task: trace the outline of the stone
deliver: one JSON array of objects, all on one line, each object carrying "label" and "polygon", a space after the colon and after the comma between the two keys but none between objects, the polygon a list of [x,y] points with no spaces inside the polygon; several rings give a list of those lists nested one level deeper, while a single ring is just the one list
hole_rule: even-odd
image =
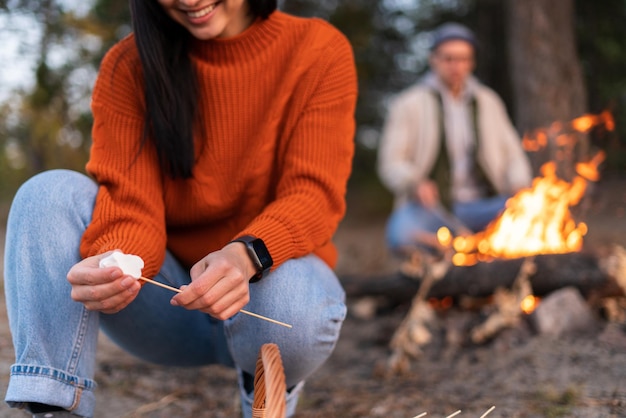
[{"label": "stone", "polygon": [[539,334],[551,335],[557,337],[569,334],[580,333],[593,330],[597,326],[597,322],[589,306],[575,287],[566,287],[550,293],[547,297],[542,299],[540,303],[531,316],[532,323]]}]

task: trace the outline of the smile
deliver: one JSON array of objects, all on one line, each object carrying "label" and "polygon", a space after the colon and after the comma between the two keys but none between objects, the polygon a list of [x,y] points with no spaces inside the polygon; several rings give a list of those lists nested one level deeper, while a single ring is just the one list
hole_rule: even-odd
[{"label": "smile", "polygon": [[187,12],[187,15],[192,18],[200,18],[210,13],[216,8],[217,4],[218,3],[214,3],[214,4],[208,6],[202,9],[197,11]]}]

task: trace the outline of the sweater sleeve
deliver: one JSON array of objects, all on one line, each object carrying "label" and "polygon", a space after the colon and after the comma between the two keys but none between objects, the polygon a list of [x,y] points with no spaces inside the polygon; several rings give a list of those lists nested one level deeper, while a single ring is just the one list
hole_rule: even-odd
[{"label": "sweater sleeve", "polygon": [[315,76],[302,100],[307,100],[283,147],[282,168],[276,191],[276,198],[241,233],[249,233],[263,238],[277,266],[289,259],[309,254],[329,244],[336,229],[345,212],[345,194],[354,151],[354,137],[355,127],[354,114],[358,89],[355,66],[350,43],[338,32],[321,52],[314,68]]},{"label": "sweater sleeve", "polygon": [[140,145],[143,132],[143,111],[141,81],[138,76],[138,59],[128,38],[109,52],[103,60],[92,98],[92,109],[94,120],[92,132],[92,148],[86,169],[99,185],[92,221],[83,235],[80,250],[83,257],[95,255],[114,249],[141,256],[145,262],[144,275],[151,277],[157,273],[165,256],[166,237],[165,230],[162,184],[154,151],[150,144]]}]

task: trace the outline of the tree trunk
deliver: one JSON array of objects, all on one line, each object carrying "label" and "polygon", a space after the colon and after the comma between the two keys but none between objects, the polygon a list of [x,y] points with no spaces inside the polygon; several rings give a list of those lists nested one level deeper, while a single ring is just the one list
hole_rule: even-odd
[{"label": "tree trunk", "polygon": [[[577,54],[574,27],[574,0],[507,0],[506,7],[508,24],[509,58],[514,96],[514,118],[519,129],[526,134],[538,128],[547,128],[554,122],[566,122],[585,113],[588,106],[580,61]],[[549,160],[564,159],[569,160],[563,168],[564,178],[570,178],[573,170],[571,162],[586,158],[587,151],[586,138],[581,139],[577,147],[564,157],[563,150],[555,146],[556,138],[552,138],[551,145],[532,157],[535,170],[543,163]]]}]

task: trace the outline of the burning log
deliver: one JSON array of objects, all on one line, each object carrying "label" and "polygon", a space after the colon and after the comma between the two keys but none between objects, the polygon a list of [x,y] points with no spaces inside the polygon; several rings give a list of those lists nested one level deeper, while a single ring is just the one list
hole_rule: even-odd
[{"label": "burning log", "polygon": [[[616,286],[615,271],[608,270],[607,261],[598,259],[595,255],[587,253],[568,253],[566,254],[548,254],[535,256],[536,272],[528,278],[535,295],[542,296],[560,288],[572,286],[580,290],[583,295],[588,296],[592,294],[615,294],[621,291],[620,287]],[[497,288],[511,288],[524,261],[520,259],[501,259],[476,264],[472,266],[449,266],[443,277],[431,286],[427,294],[427,298],[462,297],[462,296],[485,297],[492,295]],[[423,279],[414,273],[419,270],[415,267],[414,271],[401,272],[390,276],[374,276],[370,277],[356,276],[342,276],[341,280],[348,297],[357,297],[372,296],[383,297],[395,304],[405,303],[413,299]]]},{"label": "burning log", "polygon": [[[542,296],[560,288],[572,286],[578,288],[584,295],[606,283],[609,279],[608,275],[599,267],[598,260],[590,254],[576,253],[568,253],[566,254],[552,254],[538,255],[534,257],[536,271],[528,278],[536,296]],[[502,259],[487,263],[482,263],[471,266],[455,266],[443,280],[439,282],[431,289],[433,297],[439,297],[465,294],[471,296],[481,297],[490,295],[497,287],[511,288],[525,259],[516,259],[510,260]]]}]

